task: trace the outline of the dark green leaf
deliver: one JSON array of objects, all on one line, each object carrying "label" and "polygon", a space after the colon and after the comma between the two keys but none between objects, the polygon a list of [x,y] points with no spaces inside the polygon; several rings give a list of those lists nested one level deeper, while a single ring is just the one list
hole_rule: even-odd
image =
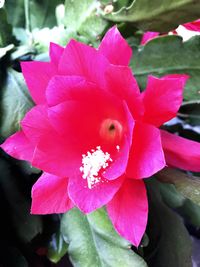
[{"label": "dark green leaf", "polygon": [[200,125],[200,102],[198,101],[189,101],[191,102],[187,102],[183,103],[179,111],[178,116],[179,117],[184,120],[185,120],[185,122],[195,126],[196,125]]},{"label": "dark green leaf", "polygon": [[47,256],[51,262],[52,261],[54,263],[60,262],[58,261],[66,254],[68,249],[68,245],[64,240],[62,235],[59,230],[57,233],[53,234],[48,248],[48,252]]},{"label": "dark green leaf", "polygon": [[1,119],[0,132],[3,137],[6,137],[10,135],[20,129],[20,125],[19,123],[27,111],[28,110],[33,106],[33,103],[29,94],[23,78],[22,74],[15,71],[9,68],[8,72],[4,87],[2,89],[1,112]]},{"label": "dark green leaf", "polygon": [[145,256],[148,260],[148,265],[151,267],[192,267],[191,256],[191,240],[189,235],[180,217],[174,212],[169,209],[162,201],[157,183],[151,180],[147,181],[147,185],[149,201],[149,213],[147,233],[150,241],[148,247],[144,248]]},{"label": "dark green leaf", "polygon": [[139,28],[146,31],[147,30],[163,32],[167,32],[176,28],[180,24],[198,19],[200,16],[200,2],[192,0],[143,0],[133,0],[128,6],[124,6],[119,10],[114,10],[114,12],[106,16],[110,20],[117,22],[130,22]]},{"label": "dark green leaf", "polygon": [[61,231],[64,237],[69,244],[68,251],[71,260],[75,267],[89,267],[93,266],[98,267],[133,267],[145,267],[147,266],[143,259],[136,254],[130,249],[131,245],[127,241],[123,239],[115,232],[111,223],[104,209],[98,210],[88,215],[83,215],[78,209],[73,209],[67,213],[62,217],[61,226]]},{"label": "dark green leaf", "polygon": [[30,215],[30,198],[28,198],[23,191],[24,187],[22,185],[22,174],[19,173],[19,169],[14,170],[12,164],[1,158],[0,161],[0,171],[1,175],[0,180],[0,185],[2,189],[9,206],[10,217],[15,231],[21,242],[25,242],[25,243],[29,242],[38,234],[42,232],[42,219],[38,216]]},{"label": "dark green leaf", "polygon": [[[14,27],[18,27],[27,28],[27,25],[29,30],[31,30],[35,28],[52,27],[56,25],[57,25],[55,13],[56,6],[59,4],[64,2],[64,0],[56,0],[52,1],[40,0],[26,0],[28,1],[20,0],[17,3],[17,5],[15,0],[10,0],[5,2],[5,6],[8,13],[8,17],[9,21]],[[26,12],[28,12],[29,13],[25,15],[25,5],[27,1],[27,8]],[[13,12],[13,7],[15,7],[14,10],[16,12]]]},{"label": "dark green leaf", "polygon": [[175,186],[171,184],[159,183],[158,183],[162,198],[165,203],[166,204],[171,208],[176,209],[177,212],[184,218],[186,222],[193,225],[197,227],[200,227],[200,207],[192,202],[191,200],[185,198],[176,190]]},{"label": "dark green leaf", "polygon": [[196,204],[200,206],[200,180],[198,177],[190,176],[189,176],[183,172],[180,171],[172,168],[166,168],[156,174],[156,177],[160,180],[158,181],[174,184],[178,192],[180,192],[184,197],[189,199],[195,203]]},{"label": "dark green leaf", "polygon": [[0,48],[3,47],[5,47],[12,43],[14,40],[12,34],[12,28],[10,24],[8,24],[7,20],[7,16],[5,10],[1,8],[0,9]]},{"label": "dark green leaf", "polygon": [[157,38],[149,42],[143,47],[142,47],[137,51],[135,51],[134,56],[131,63],[131,66],[136,77],[139,82],[141,89],[145,88],[147,77],[150,73],[156,76],[162,76],[166,74],[178,73],[185,74],[189,74],[190,78],[187,83],[185,90],[184,96],[186,100],[200,99],[199,85],[200,83],[200,37],[198,36],[191,38],[188,42],[183,43],[181,38],[177,36],[166,36],[164,37]]},{"label": "dark green leaf", "polygon": [[25,258],[17,248],[13,247],[8,247],[5,245],[1,250],[1,254],[0,263],[4,264],[3,265],[3,267],[28,267],[28,263]]}]

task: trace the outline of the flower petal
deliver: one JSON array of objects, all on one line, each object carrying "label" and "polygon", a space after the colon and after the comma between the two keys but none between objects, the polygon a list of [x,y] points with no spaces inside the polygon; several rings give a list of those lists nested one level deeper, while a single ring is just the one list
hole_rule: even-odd
[{"label": "flower petal", "polygon": [[159,32],[154,32],[148,31],[144,33],[141,41],[141,45],[144,45],[151,40],[158,36],[159,36]]},{"label": "flower petal", "polygon": [[59,177],[51,174],[45,173],[42,174],[42,175],[34,185],[32,189],[32,202],[31,213],[34,214],[42,214],[63,213],[74,207],[72,202],[69,198],[67,193],[68,179],[65,177]]},{"label": "flower petal", "polygon": [[111,64],[122,65],[128,65],[130,61],[132,54],[132,49],[131,49],[126,41],[121,35],[116,26],[114,26],[107,32],[102,41],[99,47],[99,51],[105,56],[107,57]]},{"label": "flower petal", "polygon": [[200,19],[196,20],[195,21],[183,24],[184,27],[189,30],[194,31],[200,32]]},{"label": "flower petal", "polygon": [[189,76],[185,75],[181,75],[175,74],[177,75],[168,75],[161,78],[157,78],[153,76],[148,77],[147,87],[143,94],[143,99],[145,108],[144,121],[153,125],[158,126],[162,125],[165,122],[175,117],[178,110],[182,102],[183,96],[183,90],[186,82]]},{"label": "flower petal", "polygon": [[34,147],[22,131],[20,131],[7,138],[6,140],[0,147],[7,153],[13,157],[17,159],[31,161],[34,151]]},{"label": "flower petal", "polygon": [[105,76],[106,80],[106,89],[114,95],[118,96],[121,99],[125,100],[128,106],[130,111],[135,119],[136,119],[140,118],[143,114],[144,113],[144,109],[142,99],[138,85],[136,80],[132,73],[131,69],[128,67],[124,66],[120,66],[110,65],[106,72]]},{"label": "flower petal", "polygon": [[[24,118],[21,123],[23,130],[25,134],[29,139],[31,143],[35,146],[33,157],[31,161],[32,165],[45,171],[56,175],[66,177],[70,170],[73,170],[74,164],[77,166],[77,162],[74,163],[74,159],[77,157],[73,157],[74,151],[72,142],[70,138],[62,137],[54,128],[49,122],[47,110],[45,105],[38,105],[33,108],[28,112]],[[79,166],[81,160],[79,158]]]},{"label": "flower petal", "polygon": [[42,104],[46,103],[45,92],[47,86],[49,81],[56,73],[56,67],[52,64],[48,62],[38,62],[34,61],[36,62],[21,62],[22,71],[27,85],[29,89],[31,95],[36,104]]},{"label": "flower petal", "polygon": [[99,86],[100,87],[104,87],[104,75],[105,71],[109,64],[108,60],[100,53],[96,50],[96,49],[84,44],[78,42],[74,40],[71,40],[68,44],[64,51],[59,64],[59,74],[64,75],[71,75],[82,76],[88,81],[93,82]]},{"label": "flower petal", "polygon": [[91,83],[86,81],[83,77],[77,76],[59,76],[57,75],[52,78],[49,83],[46,92],[47,102],[49,106],[54,106],[63,102],[74,99],[75,100],[79,99],[81,92],[81,96],[85,91],[87,91],[94,88],[94,85]]},{"label": "flower petal", "polygon": [[164,152],[167,164],[167,165],[191,171],[198,172],[200,171],[200,143],[183,138],[178,136],[174,134],[169,133],[163,130],[161,130],[161,138]]},{"label": "flower petal", "polygon": [[101,178],[99,183],[95,184],[91,189],[88,186],[87,180],[83,178],[81,173],[79,169],[69,180],[68,192],[69,196],[78,208],[85,213],[88,213],[93,211],[101,207],[109,202],[117,191],[118,191],[125,177],[121,177],[115,180],[111,181]]},{"label": "flower petal", "polygon": [[63,52],[64,52],[64,48],[57,44],[51,42],[50,45],[50,52],[49,52],[51,60],[51,63],[55,64],[55,66],[58,66],[59,62]]},{"label": "flower petal", "polygon": [[161,141],[159,129],[151,125],[146,124],[142,123],[135,123],[134,131],[133,132],[133,136],[132,147],[129,155],[129,159],[128,166],[126,171],[126,175],[130,178],[137,179],[145,178],[149,177],[160,170],[166,165],[163,151]]},{"label": "flower petal", "polygon": [[148,210],[148,204],[145,186],[143,181],[139,180],[126,179],[120,189],[113,198],[107,205],[108,214],[114,226],[118,233],[137,247],[139,245],[147,224]]}]

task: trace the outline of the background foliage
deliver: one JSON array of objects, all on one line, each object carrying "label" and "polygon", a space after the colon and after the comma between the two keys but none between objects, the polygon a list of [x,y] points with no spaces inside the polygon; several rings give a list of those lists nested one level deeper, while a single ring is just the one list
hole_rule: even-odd
[{"label": "background foliage", "polygon": [[[19,128],[19,122],[25,114],[33,105],[22,76],[20,66],[20,61],[34,60],[48,60],[48,48],[50,40],[65,46],[71,37],[97,47],[101,39],[108,28],[116,24],[133,49],[133,58],[131,62],[131,67],[143,91],[145,87],[146,77],[150,74],[160,76],[170,73],[186,73],[191,75],[184,94],[184,102],[179,112],[178,117],[164,126],[168,130],[193,140],[200,141],[200,37],[196,36],[184,43],[180,36],[162,36],[151,41],[142,48],[140,43],[143,32],[149,30],[167,32],[174,29],[180,24],[200,18],[200,1],[188,0],[100,0],[57,0],[53,1],[37,0],[6,0],[4,6],[0,10],[0,135],[1,142]],[[189,267],[195,262],[199,267],[200,261],[198,255],[200,232],[200,182],[198,174],[175,172],[171,169],[169,173],[163,172],[148,180],[147,185],[150,209],[147,230],[145,235],[138,249],[134,248],[115,232],[105,210],[101,209],[86,216],[75,208],[65,215],[33,216],[29,214],[31,201],[30,194],[32,185],[40,175],[40,171],[33,168],[26,163],[12,159],[0,151],[0,210],[1,214],[0,233],[0,266],[26,267],[61,266],[90,267],[115,267],[119,266],[128,267]]]}]

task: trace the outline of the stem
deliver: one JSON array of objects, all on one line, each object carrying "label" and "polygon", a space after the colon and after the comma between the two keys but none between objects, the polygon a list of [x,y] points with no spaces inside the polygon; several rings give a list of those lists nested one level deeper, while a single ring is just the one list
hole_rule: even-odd
[{"label": "stem", "polygon": [[25,26],[26,30],[30,33],[31,32],[30,17],[30,11],[29,0],[24,0],[24,4],[25,16]]}]

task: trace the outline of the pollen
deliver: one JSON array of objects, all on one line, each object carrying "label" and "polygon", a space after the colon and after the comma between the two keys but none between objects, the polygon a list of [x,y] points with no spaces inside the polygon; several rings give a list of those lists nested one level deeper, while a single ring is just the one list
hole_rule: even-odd
[{"label": "pollen", "polygon": [[109,153],[107,152],[104,153],[101,149],[100,145],[95,148],[97,149],[92,149],[91,152],[87,152],[86,156],[84,153],[82,156],[82,167],[81,165],[80,170],[83,174],[82,177],[83,179],[87,179],[87,184],[89,189],[92,189],[97,183],[101,182],[101,177],[99,177],[99,172],[109,166],[109,162],[112,162],[112,160]]}]

